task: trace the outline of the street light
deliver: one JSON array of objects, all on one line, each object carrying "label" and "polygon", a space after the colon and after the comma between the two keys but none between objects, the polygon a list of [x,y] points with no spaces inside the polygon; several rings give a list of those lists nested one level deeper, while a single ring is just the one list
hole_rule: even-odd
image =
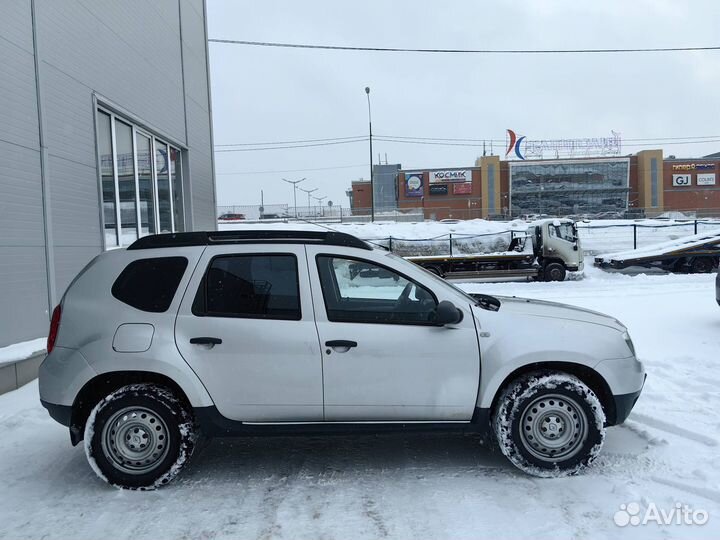
[{"label": "street light", "polygon": [[374,222],[375,207],[374,200],[374,189],[373,166],[372,134],[371,110],[370,97],[370,87],[366,87],[365,90],[367,98],[368,108],[369,132],[369,140],[370,162],[370,177],[371,199],[371,222]]},{"label": "street light", "polygon": [[311,193],[312,193],[318,190],[318,188],[315,188],[311,190],[307,190],[302,188],[297,188],[307,193],[308,197],[308,209],[311,205],[310,201]]},{"label": "street light", "polygon": [[327,196],[319,197],[317,197],[313,196],[313,197],[318,203],[321,209],[321,216],[325,217],[324,216],[324,209],[322,205],[322,201],[327,198]]},{"label": "street light", "polygon": [[294,209],[295,207],[295,216],[296,220],[298,218],[297,207],[296,195],[297,185],[298,184],[307,179],[305,178],[300,179],[302,180],[292,181],[288,180],[284,178],[282,178],[282,180],[293,185]]}]

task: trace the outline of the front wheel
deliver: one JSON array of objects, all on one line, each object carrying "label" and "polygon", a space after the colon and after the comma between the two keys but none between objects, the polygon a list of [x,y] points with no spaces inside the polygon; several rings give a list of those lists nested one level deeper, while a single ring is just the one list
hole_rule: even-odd
[{"label": "front wheel", "polygon": [[178,474],[193,452],[196,439],[196,431],[192,417],[187,407],[168,389],[154,384],[132,384],[116,390],[100,401],[93,409],[86,423],[84,438],[86,456],[93,470],[105,481],[117,487],[132,489],[154,489],[169,482]]},{"label": "front wheel", "polygon": [[529,474],[542,477],[563,476],[575,474],[591,464],[601,449],[604,439],[605,416],[599,400],[587,386],[574,376],[562,373],[534,373],[522,377],[510,384],[501,395],[493,416],[493,431],[502,452],[515,466]]},{"label": "front wheel", "polygon": [[544,269],[544,281],[564,281],[566,276],[566,270],[563,264],[555,262],[553,262],[546,265]]}]

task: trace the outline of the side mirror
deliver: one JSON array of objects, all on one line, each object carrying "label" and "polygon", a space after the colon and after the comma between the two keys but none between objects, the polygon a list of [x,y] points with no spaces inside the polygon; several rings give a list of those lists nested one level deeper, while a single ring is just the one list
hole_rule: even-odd
[{"label": "side mirror", "polygon": [[436,306],[434,323],[441,327],[449,324],[455,324],[461,322],[463,318],[463,314],[451,301],[443,300]]}]

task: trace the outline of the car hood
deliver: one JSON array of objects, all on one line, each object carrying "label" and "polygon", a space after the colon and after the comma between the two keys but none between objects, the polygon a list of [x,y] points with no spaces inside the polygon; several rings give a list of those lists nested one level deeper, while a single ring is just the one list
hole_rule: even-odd
[{"label": "car hood", "polygon": [[538,317],[578,321],[601,325],[620,331],[625,331],[626,327],[615,318],[595,311],[560,303],[540,300],[510,297],[497,296],[501,303],[500,311],[507,313]]}]

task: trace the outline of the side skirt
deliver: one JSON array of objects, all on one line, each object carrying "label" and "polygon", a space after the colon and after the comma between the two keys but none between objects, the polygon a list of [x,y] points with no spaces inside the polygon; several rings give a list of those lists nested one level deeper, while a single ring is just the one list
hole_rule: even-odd
[{"label": "side skirt", "polygon": [[249,423],[231,420],[220,414],[215,406],[194,408],[195,416],[203,433],[210,437],[271,436],[372,434],[383,433],[404,432],[415,433],[445,431],[446,432],[487,434],[489,426],[487,422],[489,415],[489,409],[476,409],[471,422],[331,422],[309,423]]}]

